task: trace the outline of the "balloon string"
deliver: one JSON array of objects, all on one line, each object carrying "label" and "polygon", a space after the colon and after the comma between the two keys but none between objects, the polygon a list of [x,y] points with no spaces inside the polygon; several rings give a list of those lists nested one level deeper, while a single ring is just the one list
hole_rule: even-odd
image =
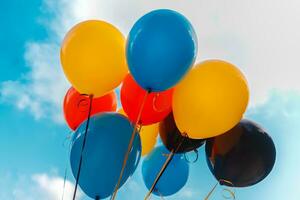
[{"label": "balloon string", "polygon": [[[113,200],[115,199],[120,186],[120,185],[123,175],[129,156],[130,152],[132,148],[133,144],[136,134],[137,130],[139,126],[138,126],[140,122],[142,112],[144,108],[144,106],[148,96],[151,91],[149,90],[148,90],[144,97],[140,106],[139,112],[135,123],[134,126],[133,132],[132,132],[130,141],[128,147],[127,152],[126,152],[122,167],[119,177],[118,181],[113,194],[111,198],[111,200]],[[141,129],[141,126],[140,127]]]},{"label": "balloon string", "polygon": [[[230,188],[226,188],[224,189],[223,190],[223,194],[222,195],[224,199],[231,199],[235,200],[236,199],[235,194],[235,192],[234,191],[229,189]],[[224,192],[228,192],[230,196],[226,196],[224,193]]]},{"label": "balloon string", "polygon": [[[63,185],[62,196],[62,200],[64,200],[65,189],[67,176],[68,170],[68,163],[67,161],[65,165],[64,180]],[[62,145],[64,148],[65,146],[67,141],[71,139],[72,135],[71,136],[72,132],[73,131],[70,131],[64,141]],[[71,149],[71,140],[69,144],[68,154],[69,156]]]},{"label": "balloon string", "polygon": [[63,187],[62,196],[62,200],[64,200],[64,196],[66,183],[67,173],[67,169],[68,169],[66,164],[64,178]]},{"label": "balloon string", "polygon": [[100,200],[100,198],[101,197],[97,196],[96,195],[95,200]]},{"label": "balloon string", "polygon": [[163,174],[171,161],[173,159],[174,155],[179,149],[183,143],[186,138],[185,136],[181,141],[179,145],[177,146],[176,150],[173,149],[168,156],[165,162],[160,171],[156,177],[156,178],[151,187],[149,191],[145,197],[144,200],[148,200],[150,197],[152,193],[155,188],[156,185]]},{"label": "balloon string", "polygon": [[[236,199],[235,192],[235,191],[228,188],[224,188],[223,191],[222,195],[224,199],[231,199],[235,200]],[[226,183],[232,186],[233,188],[234,186],[234,184],[230,181],[224,179],[220,179],[219,182],[222,183],[220,182]],[[224,192],[228,192],[230,196],[226,196],[224,193]]]},{"label": "balloon string", "polygon": [[[65,167],[64,178],[63,187],[62,196],[62,200],[64,200],[65,189],[67,176],[68,172],[68,162],[66,162]],[[63,147],[65,147],[65,142],[71,138],[71,131],[66,138],[63,144]],[[69,156],[71,149],[71,140],[69,144],[68,154]]]},{"label": "balloon string", "polygon": [[142,129],[142,125],[139,125],[138,132],[139,133],[140,133]]},{"label": "balloon string", "polygon": [[[224,188],[226,189],[223,189],[222,197],[225,199],[231,199],[235,200],[236,199],[235,194],[235,192],[228,188]],[[228,181],[229,180],[220,179],[218,184],[217,182],[215,185],[208,194],[205,198],[204,200],[209,200],[210,196],[212,195],[216,188],[219,183],[221,184],[221,182],[223,182],[229,184],[233,187],[234,186],[232,182]],[[225,191],[229,193],[230,195],[231,196],[226,196],[224,193]]]},{"label": "balloon string", "polygon": [[[67,147],[66,146],[67,141],[71,139],[72,137],[72,135],[73,131],[70,131],[66,137],[62,144],[63,148]],[[69,145],[69,151],[70,149],[70,143]]]},{"label": "balloon string", "polygon": [[152,106],[154,111],[158,112],[162,112],[163,110],[163,108],[158,108],[157,105],[157,100],[160,94],[158,93],[156,93],[153,98],[153,100],[152,105],[154,106]]},{"label": "balloon string", "polygon": [[174,150],[172,150],[169,154],[165,162],[160,171],[156,177],[156,178],[149,191],[145,197],[144,200],[148,200],[150,197],[157,183],[165,170],[172,159],[174,155]]},{"label": "balloon string", "polygon": [[210,196],[212,195],[216,188],[218,184],[217,182],[215,185],[207,195],[204,200],[209,200]]},{"label": "balloon string", "polygon": [[184,157],[186,161],[187,162],[191,164],[196,163],[198,161],[199,157],[199,153],[197,149],[195,149],[194,152],[196,156],[195,160],[192,161],[192,162],[189,160],[187,155],[186,154],[188,153],[184,153]]},{"label": "balloon string", "polygon": [[89,123],[91,114],[92,103],[93,99],[93,95],[89,95],[90,103],[88,112],[88,116],[86,125],[84,137],[82,146],[80,154],[80,159],[76,179],[75,187],[73,195],[73,200],[75,200],[78,186],[79,179],[81,171],[82,162],[83,158],[83,153],[86,143],[88,132]]}]

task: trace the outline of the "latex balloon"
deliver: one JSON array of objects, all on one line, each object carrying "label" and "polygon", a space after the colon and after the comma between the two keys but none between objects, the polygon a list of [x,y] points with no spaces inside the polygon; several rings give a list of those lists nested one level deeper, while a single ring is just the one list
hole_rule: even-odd
[{"label": "latex balloon", "polygon": [[[90,124],[85,147],[83,152],[83,156],[81,172],[79,180],[79,185],[84,192],[90,197],[94,199],[98,196],[100,199],[104,199],[112,194],[117,183],[124,159],[126,153],[133,129],[132,124],[123,115],[116,113],[104,113],[91,117]],[[71,148],[70,159],[71,167],[74,177],[77,175],[81,149],[82,147],[86,122],[86,120],[76,131],[75,135],[77,135]],[[134,172],[140,160],[141,148],[139,134],[136,134],[136,137],[129,155],[128,161],[124,171],[123,177],[121,183],[122,186],[126,181]]]},{"label": "latex balloon", "polygon": [[[157,183],[153,193],[158,196],[168,196],[174,194],[180,190],[186,183],[188,178],[189,172],[189,166],[185,160],[183,159],[181,154],[175,154],[173,158]],[[153,184],[157,175],[163,166],[166,160],[169,153],[170,153],[164,146],[160,146],[155,148],[144,160],[142,166],[142,173],[144,182],[146,186],[149,190]]]},{"label": "latex balloon", "polygon": [[189,21],[182,15],[174,11],[165,9],[161,9],[159,10],[155,10],[143,16],[135,23],[129,34],[126,52],[129,69],[137,83],[146,90],[150,90],[155,92],[167,90],[172,87],[183,77],[193,64],[195,60],[197,52],[197,40],[195,32]]},{"label": "latex balloon", "polygon": [[[146,101],[142,110],[141,116],[139,124],[146,125],[152,124],[158,122],[162,120],[171,112],[172,106],[172,102],[173,88],[163,92],[152,92],[147,95]],[[142,103],[144,100],[147,91],[141,88],[134,80],[129,73],[124,80],[121,89],[121,100],[122,106],[129,119],[134,123],[137,121],[138,115],[140,111]]]},{"label": "latex balloon", "polygon": [[[88,113],[89,109],[90,101],[89,97],[85,95],[82,95],[78,92],[72,87],[67,91],[67,92],[65,96],[63,106],[64,116],[66,121],[68,125],[72,130],[76,130],[76,129],[82,122],[88,118]],[[95,114],[103,112],[116,111],[117,105],[117,101],[115,92],[111,92],[101,97],[95,98],[92,101],[91,112],[91,116],[95,115]]]},{"label": "latex balloon", "polygon": [[249,99],[249,91],[247,82],[241,71],[233,65],[227,62],[219,60],[208,60],[195,66],[183,80],[175,87],[173,98],[173,111],[176,124],[180,131],[187,134],[190,138],[201,139],[213,137],[224,133],[234,127],[241,119],[247,107]]},{"label": "latex balloon", "polygon": [[[155,124],[154,124],[146,126],[142,126],[139,133],[140,135],[142,147],[142,156],[144,156],[151,152],[154,147],[156,143],[159,130],[158,131],[159,124],[157,123]],[[119,113],[127,117],[127,116],[123,109],[122,108],[118,110],[118,114]]]},{"label": "latex balloon", "polygon": [[175,153],[183,153],[195,150],[204,144],[205,140],[199,139],[191,139],[186,136],[182,135],[182,134],[177,127],[174,120],[173,113],[170,113],[159,125],[159,131],[160,137],[162,141],[165,146],[169,151],[176,150],[178,151]]},{"label": "latex balloon", "polygon": [[263,180],[271,171],[275,163],[276,155],[276,151],[275,146],[271,138],[260,126],[253,122],[248,120],[242,120],[241,122],[228,132],[220,136],[207,140],[206,145],[206,156],[208,165],[211,171],[220,183],[228,186],[241,187],[251,186]]},{"label": "latex balloon", "polygon": [[128,72],[125,55],[125,39],[119,30],[110,24],[103,21],[93,20],[88,20],[80,23],[73,27],[66,35],[61,48],[61,62],[65,75],[76,90],[83,94],[92,94],[97,97],[104,95],[118,86]]},{"label": "latex balloon", "polygon": [[117,112],[127,117],[126,113],[125,113],[123,108],[122,108],[117,111]]},{"label": "latex balloon", "polygon": [[154,147],[156,143],[159,130],[158,131],[159,124],[157,123],[155,124],[154,124],[146,126],[142,126],[140,132],[141,141],[142,145],[142,156],[144,156],[151,152]]}]

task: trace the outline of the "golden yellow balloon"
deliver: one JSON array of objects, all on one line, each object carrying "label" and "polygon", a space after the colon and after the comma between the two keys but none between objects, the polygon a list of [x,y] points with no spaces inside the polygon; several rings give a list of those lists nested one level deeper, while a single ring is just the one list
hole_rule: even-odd
[{"label": "golden yellow balloon", "polygon": [[80,23],[73,27],[66,35],[61,48],[61,63],[65,74],[67,78],[77,91],[84,94],[92,94],[95,96],[102,96],[117,87],[121,82],[127,73],[128,71],[125,55],[125,38],[119,30],[110,24],[103,21],[93,20],[89,20]]},{"label": "golden yellow balloon", "polygon": [[[140,134],[142,150],[142,156],[144,156],[151,152],[153,148],[154,148],[157,141],[157,137],[159,132],[159,123],[155,123],[157,124],[154,124],[146,126],[142,126],[142,127],[139,134]],[[122,108],[118,110],[118,114],[119,113],[127,117],[126,113],[124,112],[123,108]]]},{"label": "golden yellow balloon", "polygon": [[209,60],[196,65],[176,87],[174,91],[173,102],[173,111],[176,124],[182,133],[186,133],[190,138],[201,139],[212,137],[222,134],[234,127],[241,119],[247,107],[249,99],[249,91],[247,82],[244,76],[238,68],[227,62],[219,60]]},{"label": "golden yellow balloon", "polygon": [[118,113],[123,115],[127,117],[127,116],[124,110],[122,109],[124,108],[121,108],[117,110]]},{"label": "golden yellow balloon", "polygon": [[142,156],[144,156],[151,152],[154,147],[156,143],[159,130],[159,125],[157,122],[156,124],[148,125],[149,126],[144,126],[141,128],[140,135],[142,147]]}]

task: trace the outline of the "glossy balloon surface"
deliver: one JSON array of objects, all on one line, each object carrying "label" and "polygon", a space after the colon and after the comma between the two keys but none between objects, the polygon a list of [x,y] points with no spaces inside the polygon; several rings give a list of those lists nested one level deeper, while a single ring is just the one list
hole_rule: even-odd
[{"label": "glossy balloon surface", "polygon": [[[76,130],[77,127],[84,121],[88,118],[88,115],[89,107],[91,99],[86,95],[82,95],[78,92],[72,87],[71,87],[66,94],[64,100],[63,106],[64,116],[66,121],[68,125],[72,130]],[[103,112],[116,111],[117,105],[117,99],[116,95],[114,91],[111,92],[101,97],[95,98],[94,97],[92,101],[91,112],[91,116]]]},{"label": "glossy balloon surface", "polygon": [[186,133],[190,138],[199,139],[203,139],[213,137],[224,133],[234,127],[241,119],[247,107],[249,99],[249,91],[247,82],[241,71],[233,65],[227,62],[220,60],[208,60],[196,65],[179,84],[175,87],[173,97],[173,113],[177,126],[182,133]]},{"label": "glossy balloon surface", "polygon": [[[141,116],[139,122],[139,124],[143,125],[147,125],[152,124],[159,122],[165,118],[171,111],[172,107],[172,103],[173,89],[170,89],[163,92],[152,92],[147,94],[147,91],[140,87],[134,80],[129,73],[124,80],[121,89],[121,100],[122,106],[129,119],[134,123],[136,122],[140,111],[141,110]],[[143,108],[141,109],[143,102],[146,96],[147,96]]]},{"label": "glossy balloon surface", "polygon": [[121,32],[115,27],[107,22],[96,20],[87,20],[76,25],[66,34],[61,47],[61,62],[64,73],[74,88],[82,94],[92,94],[96,97],[102,96],[109,92],[118,86],[128,72],[125,54],[125,39]]},{"label": "glossy balloon surface", "polygon": [[[123,115],[116,113],[103,113],[91,117],[89,129],[83,154],[83,158],[80,177],[79,181],[79,185],[84,192],[90,197],[94,199],[98,196],[103,199],[111,195],[119,178],[124,158],[126,153],[133,129],[132,124]],[[71,167],[74,177],[76,177],[78,169],[81,149],[83,142],[86,124],[86,120],[76,131],[73,137],[73,143],[70,155],[70,159]],[[124,171],[123,177],[121,183],[122,186],[126,181],[134,172],[139,163],[141,152],[141,147],[139,134],[136,134],[136,137],[129,155],[128,161]]]},{"label": "glossy balloon surface", "polygon": [[276,155],[276,151],[275,146],[270,136],[266,132],[266,131],[257,124],[248,120],[242,120],[239,124],[225,134],[207,140],[206,145],[206,154],[208,166],[216,178],[222,184],[235,187],[245,187],[253,185],[263,180],[271,171],[275,163]]},{"label": "glossy balloon surface", "polygon": [[178,151],[175,153],[183,153],[195,150],[204,144],[205,140],[199,139],[191,139],[181,133],[177,127],[175,122],[174,120],[173,113],[170,113],[159,125],[159,134],[162,141],[165,146],[169,151],[176,150]]},{"label": "glossy balloon surface", "polygon": [[[168,196],[174,194],[180,190],[186,183],[189,175],[189,166],[185,160],[183,159],[181,154],[175,155],[170,163],[157,183],[153,193],[158,196]],[[163,146],[159,146],[154,149],[144,160],[142,166],[142,173],[144,182],[147,188],[150,189],[155,180],[157,175],[163,166],[170,152]]]},{"label": "glossy balloon surface", "polygon": [[194,29],[188,20],[182,15],[175,11],[164,9],[155,10],[141,17],[134,25],[129,34],[126,53],[129,69],[134,78],[140,86],[146,90],[150,90],[155,92],[167,90],[179,82],[192,66],[195,60],[197,52],[197,38]]}]

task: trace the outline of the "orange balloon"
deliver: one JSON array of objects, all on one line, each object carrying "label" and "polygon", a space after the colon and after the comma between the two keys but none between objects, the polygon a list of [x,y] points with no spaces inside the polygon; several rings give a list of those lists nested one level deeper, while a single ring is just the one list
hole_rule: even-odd
[{"label": "orange balloon", "polygon": [[[77,92],[72,86],[67,92],[65,96],[63,105],[64,115],[66,121],[68,125],[72,130],[76,130],[76,129],[82,122],[88,118],[88,113],[89,109],[90,101],[89,97],[85,95],[82,95],[78,92]],[[91,114],[91,116],[99,113],[104,112],[116,111],[117,105],[117,100],[115,92],[111,92],[101,97],[94,98],[92,101]]]},{"label": "orange balloon", "polygon": [[134,123],[137,121],[138,115],[146,94],[147,96],[144,106],[142,110],[141,117],[138,123],[142,125],[147,125],[162,121],[172,110],[172,102],[173,88],[162,92],[152,92],[147,95],[147,91],[145,90],[136,83],[133,78],[129,73],[125,78],[122,85],[121,90],[121,100],[122,106],[129,119]]}]

